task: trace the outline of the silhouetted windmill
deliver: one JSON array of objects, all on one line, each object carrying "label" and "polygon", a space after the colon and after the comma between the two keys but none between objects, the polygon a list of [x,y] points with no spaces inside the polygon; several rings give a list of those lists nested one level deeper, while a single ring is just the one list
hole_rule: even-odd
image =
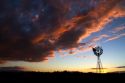
[{"label": "silhouetted windmill", "polygon": [[103,72],[103,68],[100,57],[102,55],[103,51],[102,47],[97,46],[97,47],[92,48],[94,53],[97,57],[97,63],[96,72],[98,73],[102,73]]}]

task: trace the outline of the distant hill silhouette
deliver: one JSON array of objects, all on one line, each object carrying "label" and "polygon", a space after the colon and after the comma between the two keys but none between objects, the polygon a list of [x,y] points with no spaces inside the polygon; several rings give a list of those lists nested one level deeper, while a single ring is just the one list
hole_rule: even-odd
[{"label": "distant hill silhouette", "polygon": [[113,72],[111,73],[100,74],[89,72],[89,73],[73,72],[63,71],[65,72],[28,72],[20,71],[16,72],[18,71],[13,72],[15,71],[11,72],[7,71],[3,71],[1,72],[0,73],[0,79],[3,80],[9,80],[7,81],[12,80],[20,80],[22,81],[27,80],[31,80],[29,81],[34,80],[41,81],[45,80],[43,81],[47,81],[56,80],[54,81],[59,80],[72,80],[70,81],[77,80],[101,80],[99,79],[104,80],[125,80],[125,72],[123,73],[114,72],[113,74]]}]

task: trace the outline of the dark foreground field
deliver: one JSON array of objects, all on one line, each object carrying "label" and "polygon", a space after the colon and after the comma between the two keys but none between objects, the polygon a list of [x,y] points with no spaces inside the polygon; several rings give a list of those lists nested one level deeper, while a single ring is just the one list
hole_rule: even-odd
[{"label": "dark foreground field", "polygon": [[18,80],[23,81],[27,80],[32,81],[30,80],[43,81],[47,81],[56,80],[54,81],[59,80],[72,80],[70,81],[77,80],[125,80],[125,73],[108,73],[104,74],[88,73],[72,72],[55,72],[51,73],[45,72],[47,73],[35,72],[0,72],[0,80],[8,80],[6,81],[13,80]]}]

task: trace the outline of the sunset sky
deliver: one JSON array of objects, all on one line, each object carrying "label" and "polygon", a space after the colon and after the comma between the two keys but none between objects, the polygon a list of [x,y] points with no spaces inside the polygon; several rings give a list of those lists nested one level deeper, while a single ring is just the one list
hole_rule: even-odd
[{"label": "sunset sky", "polygon": [[101,56],[102,63],[104,68],[104,72],[125,71],[125,0],[2,0],[0,4],[0,71],[5,70],[13,70],[36,71],[44,72],[63,71],[70,71],[91,72],[95,72],[96,62],[97,64],[97,58],[92,51],[92,47],[98,46],[98,45],[102,47],[104,52]]}]

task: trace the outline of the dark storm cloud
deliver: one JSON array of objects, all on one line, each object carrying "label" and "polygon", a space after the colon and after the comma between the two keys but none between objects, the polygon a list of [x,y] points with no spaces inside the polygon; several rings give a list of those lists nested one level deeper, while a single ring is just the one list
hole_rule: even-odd
[{"label": "dark storm cloud", "polygon": [[0,71],[23,71],[27,68],[21,67],[16,66],[14,67],[0,67]]},{"label": "dark storm cloud", "polygon": [[[35,61],[39,61],[44,60],[44,57],[48,56],[48,55],[53,53],[54,48],[52,46],[45,38],[41,45],[32,44],[32,40],[37,37],[37,36],[42,35],[45,33],[51,33],[49,32],[54,30],[53,29],[57,27],[59,23],[59,21],[63,15],[64,12],[60,8],[62,8],[60,4],[58,2],[59,8],[55,6],[53,3],[49,3],[50,0],[40,0],[36,1],[32,0],[20,0],[16,1],[6,0],[4,1],[2,1],[1,6],[0,21],[1,19],[0,28],[1,26],[0,35],[0,58],[3,60],[16,60]],[[56,0],[55,3],[57,2]]]},{"label": "dark storm cloud", "polygon": [[114,15],[113,8],[121,1],[119,0],[113,0],[107,1],[103,0],[97,1],[99,0],[92,0],[88,1],[84,0],[3,0],[5,1],[1,1],[0,6],[0,60],[5,61],[11,60],[13,61],[17,60],[28,61],[42,61],[47,59],[47,57],[54,57],[54,53],[55,49],[57,51],[61,49],[65,49],[65,50],[77,47],[81,45],[86,45],[84,44],[80,44],[80,40],[85,38],[89,36],[91,33],[99,31],[108,21],[109,23],[109,17]]}]

